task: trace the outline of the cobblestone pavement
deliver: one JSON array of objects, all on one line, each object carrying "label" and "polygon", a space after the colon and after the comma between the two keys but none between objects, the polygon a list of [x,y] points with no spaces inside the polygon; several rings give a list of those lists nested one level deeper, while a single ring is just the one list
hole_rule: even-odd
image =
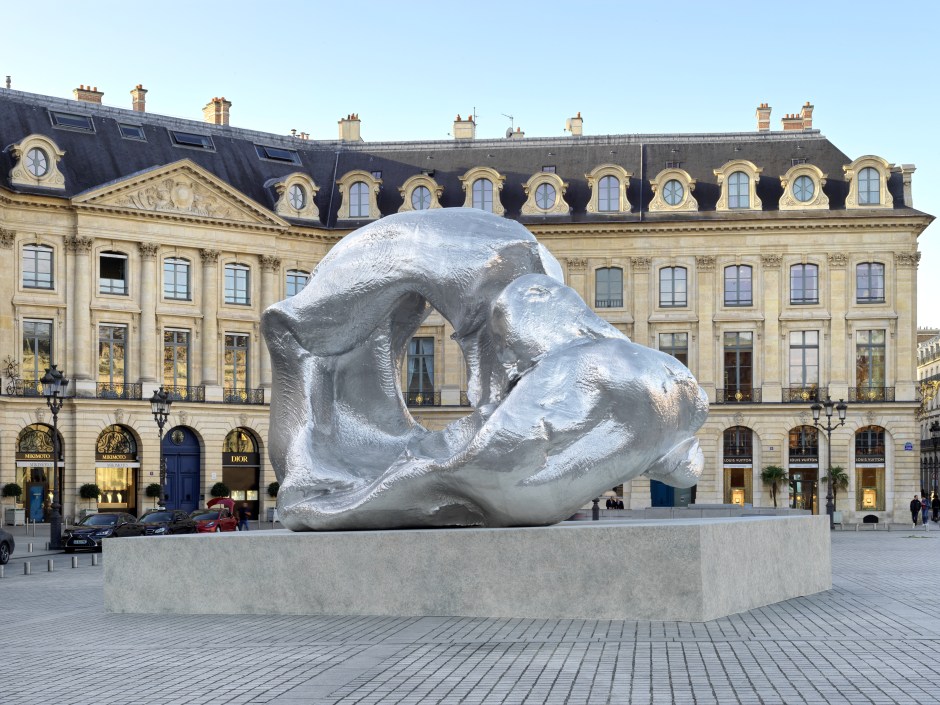
[{"label": "cobblestone pavement", "polygon": [[[47,571],[48,556],[28,556],[18,550],[0,582],[0,705],[21,705],[261,703],[276,705],[414,703],[652,703],[709,704],[896,703],[926,705],[940,702],[940,531],[834,532],[833,537],[834,586],[831,591],[704,623],[497,619],[262,616],[175,616],[104,614],[101,571],[86,554],[74,570],[69,556],[56,555],[53,573]],[[609,566],[594,579],[617,579]],[[238,579],[233,576],[206,576],[207,591],[215,579]],[[32,575],[23,575],[23,559],[31,560]]]}]

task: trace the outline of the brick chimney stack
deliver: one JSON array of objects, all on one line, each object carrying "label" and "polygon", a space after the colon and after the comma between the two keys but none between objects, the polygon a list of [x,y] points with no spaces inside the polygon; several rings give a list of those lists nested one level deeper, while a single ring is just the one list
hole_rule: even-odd
[{"label": "brick chimney stack", "polygon": [[525,134],[520,127],[516,127],[515,131],[511,133],[511,139],[524,139]]},{"label": "brick chimney stack", "polygon": [[232,103],[223,97],[214,97],[203,109],[203,113],[204,121],[216,125],[229,125],[229,114]]},{"label": "brick chimney stack", "polygon": [[812,119],[814,106],[809,102],[807,101],[801,109],[800,115],[802,122],[802,130],[808,130],[812,129],[813,125]]},{"label": "brick chimney stack", "polygon": [[132,110],[139,112],[145,112],[146,108],[145,107],[147,90],[143,88],[142,84],[138,84],[135,88],[130,91],[132,98]]},{"label": "brick chimney stack", "polygon": [[81,85],[72,91],[76,100],[98,104],[102,103],[103,92],[98,91],[97,87],[94,87]]},{"label": "brick chimney stack", "polygon": [[758,107],[756,112],[757,122],[757,129],[761,132],[766,132],[770,131],[770,119],[772,108],[766,103],[761,103]]},{"label": "brick chimney stack", "polygon": [[573,136],[582,136],[583,132],[583,120],[579,111],[575,117],[567,119],[565,129]]},{"label": "brick chimney stack", "polygon": [[473,140],[475,137],[475,122],[472,114],[468,115],[467,119],[463,121],[458,113],[453,124],[452,136],[458,140]]},{"label": "brick chimney stack", "polygon": [[784,131],[799,131],[803,129],[803,118],[796,114],[786,114],[781,120],[782,127]]},{"label": "brick chimney stack", "polygon": [[[360,129],[362,124],[357,113],[352,113],[343,118],[338,121],[339,131],[339,140],[345,142],[362,142]],[[302,136],[306,133],[301,133],[301,140],[306,138]]]}]

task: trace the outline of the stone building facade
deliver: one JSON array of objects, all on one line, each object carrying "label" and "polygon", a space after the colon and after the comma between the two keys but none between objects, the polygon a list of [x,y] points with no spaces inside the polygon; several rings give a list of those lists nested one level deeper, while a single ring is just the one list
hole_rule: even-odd
[{"label": "stone building facade", "polygon": [[[274,504],[264,490],[275,479],[265,456],[272,368],[258,328],[265,307],[298,291],[335,241],[365,223],[402,210],[447,207],[482,208],[523,223],[564,265],[567,282],[606,319],[637,342],[672,353],[688,365],[712,399],[709,420],[699,433],[707,468],[694,492],[682,492],[640,479],[616,490],[630,507],[721,502],[772,504],[759,473],[770,464],[784,468],[790,480],[777,501],[819,511],[828,440],[813,427],[810,404],[826,395],[849,402],[847,422],[832,433],[832,459],[850,479],[836,499],[848,522],[872,513],[883,521],[904,515],[911,491],[920,486],[918,379],[915,373],[917,238],[933,218],[912,208],[912,166],[870,155],[848,158],[813,126],[813,105],[783,119],[783,131],[770,130],[770,107],[758,106],[756,131],[681,135],[586,135],[580,114],[568,120],[565,138],[531,138],[520,130],[500,140],[476,139],[474,119],[456,116],[450,141],[367,143],[355,113],[340,120],[338,140],[313,140],[307,134],[275,135],[230,126],[231,101],[215,97],[203,110],[204,122],[148,114],[143,86],[131,90],[131,110],[103,105],[101,91],[82,86],[71,100],[0,89],[0,247],[11,270],[0,281],[0,383],[0,485],[15,482],[25,489],[25,510],[40,519],[52,484],[51,420],[37,382],[53,362],[70,380],[69,396],[58,418],[66,516],[78,513],[80,485],[99,484],[98,508],[139,512],[151,505],[144,489],[159,478],[160,441],[147,399],[163,384],[175,399],[164,440],[169,504],[186,508],[203,504],[214,482],[223,481],[261,514]],[[402,361],[402,393],[417,422],[438,428],[467,412],[466,371],[448,322],[432,311]]]}]

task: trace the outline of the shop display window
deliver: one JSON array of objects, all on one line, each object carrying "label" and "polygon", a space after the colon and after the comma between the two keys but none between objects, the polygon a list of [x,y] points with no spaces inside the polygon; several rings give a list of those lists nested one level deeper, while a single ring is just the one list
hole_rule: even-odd
[{"label": "shop display window", "polygon": [[864,467],[856,469],[856,477],[857,511],[885,511],[885,472],[883,467]]},{"label": "shop display window", "polygon": [[725,468],[724,477],[724,502],[727,504],[736,504],[740,506],[753,503],[752,494],[752,486],[751,477],[752,471],[750,467],[741,467],[739,468]]}]

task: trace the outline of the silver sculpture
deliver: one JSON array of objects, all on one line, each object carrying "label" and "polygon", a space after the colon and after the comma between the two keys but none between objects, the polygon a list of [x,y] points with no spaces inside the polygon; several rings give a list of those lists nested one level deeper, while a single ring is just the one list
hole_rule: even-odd
[{"label": "silver sculpture", "polygon": [[[704,461],[694,434],[707,417],[708,399],[687,368],[669,355],[636,344],[592,312],[574,290],[564,285],[561,266],[521,224],[474,209],[441,209],[397,214],[368,225],[343,238],[323,259],[302,292],[267,309],[261,325],[272,358],[274,380],[268,453],[279,481],[278,512],[282,524],[294,530],[384,529],[414,527],[548,525],[567,518],[588,500],[642,473],[678,488],[695,485]],[[402,394],[400,362],[410,340],[433,306],[452,324],[468,368],[468,396],[475,410],[441,431],[429,431],[413,420]]]}]

